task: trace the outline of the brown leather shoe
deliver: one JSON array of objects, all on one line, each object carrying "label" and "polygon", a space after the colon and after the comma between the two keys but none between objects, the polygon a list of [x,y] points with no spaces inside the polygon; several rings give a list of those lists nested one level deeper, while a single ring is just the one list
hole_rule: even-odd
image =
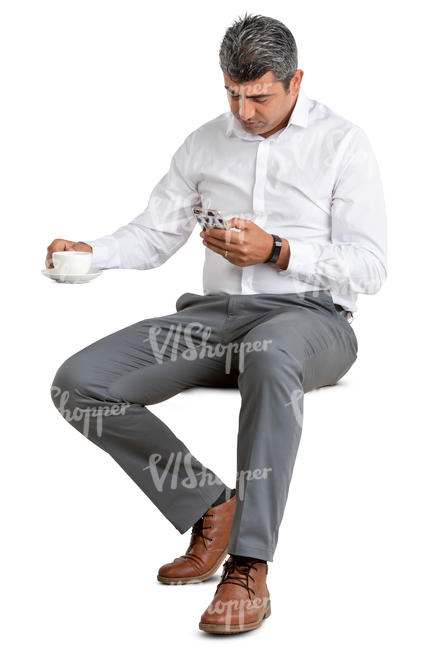
[{"label": "brown leather shoe", "polygon": [[223,574],[212,601],[201,617],[199,628],[209,633],[222,634],[231,634],[248,631],[258,628],[264,619],[271,615],[270,596],[266,583],[266,578],[268,571],[268,565],[258,560],[250,559],[240,559],[231,556],[224,564]]},{"label": "brown leather shoe", "polygon": [[[205,514],[193,525],[189,547],[184,555],[174,559],[174,561],[160,567],[157,578],[161,582],[168,584],[184,584],[204,581],[211,577],[217,570],[227,555],[231,528],[236,506],[236,494],[227,501],[207,510]],[[205,529],[208,534],[202,534]]]}]

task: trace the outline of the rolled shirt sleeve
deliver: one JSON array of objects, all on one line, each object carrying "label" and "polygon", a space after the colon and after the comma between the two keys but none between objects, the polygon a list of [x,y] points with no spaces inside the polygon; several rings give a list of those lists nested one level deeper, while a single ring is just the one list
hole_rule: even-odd
[{"label": "rolled shirt sleeve", "polygon": [[386,212],[381,178],[376,159],[367,136],[359,126],[349,134],[349,142],[345,150],[333,188],[331,206],[331,241],[327,243],[288,238],[290,247],[290,257],[287,269],[278,272],[299,279],[320,288],[329,289],[339,295],[350,292],[370,294],[375,294],[381,287],[387,278],[387,231]]},{"label": "rolled shirt sleeve", "polygon": [[168,171],[153,189],[146,209],[130,222],[111,234],[92,240],[80,240],[93,248],[92,267],[100,269],[113,269],[117,268],[134,269],[150,269],[161,265],[187,241],[197,223],[190,208],[196,204],[200,204],[200,198],[194,178],[192,150],[194,131],[184,141],[174,154]]}]

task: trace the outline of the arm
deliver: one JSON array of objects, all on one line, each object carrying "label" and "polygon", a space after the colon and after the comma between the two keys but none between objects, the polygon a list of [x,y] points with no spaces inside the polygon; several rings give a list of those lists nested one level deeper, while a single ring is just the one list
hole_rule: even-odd
[{"label": "arm", "polygon": [[338,293],[343,293],[348,290],[358,293],[372,294],[377,292],[386,280],[387,274],[387,231],[386,216],[383,192],[378,166],[368,139],[363,130],[358,127],[352,136],[343,158],[339,173],[333,188],[331,212],[331,243],[318,243],[289,238],[288,244],[281,252],[284,258],[278,272],[302,280],[320,288],[333,289]]},{"label": "arm", "polygon": [[191,206],[200,203],[200,197],[191,173],[192,156],[191,147],[194,131],[185,140],[172,157],[169,170],[153,189],[147,208],[129,223],[121,227],[113,233],[94,240],[80,240],[93,248],[93,267],[107,269],[111,268],[150,269],[161,265],[185,243],[191,234],[197,222],[191,212]]}]

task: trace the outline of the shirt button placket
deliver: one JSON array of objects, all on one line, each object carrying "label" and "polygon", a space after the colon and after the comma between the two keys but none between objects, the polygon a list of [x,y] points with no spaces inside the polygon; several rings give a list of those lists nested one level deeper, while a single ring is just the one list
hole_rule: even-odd
[{"label": "shirt button placket", "polygon": [[[259,142],[257,150],[256,160],[255,181],[253,189],[253,212],[252,219],[258,226],[262,227],[265,225],[267,218],[265,211],[265,187],[267,172],[267,166],[270,144],[270,140],[266,139]],[[254,293],[253,287],[254,265],[250,265],[242,268],[242,294],[248,294]]]}]

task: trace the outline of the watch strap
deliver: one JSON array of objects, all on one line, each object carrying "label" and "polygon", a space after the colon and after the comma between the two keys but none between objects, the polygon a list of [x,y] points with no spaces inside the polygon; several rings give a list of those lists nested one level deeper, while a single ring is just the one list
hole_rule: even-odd
[{"label": "watch strap", "polygon": [[274,242],[271,254],[269,258],[267,259],[265,263],[276,263],[279,257],[281,250],[282,246],[282,242],[280,237],[278,235],[272,234],[273,239],[274,237]]}]

